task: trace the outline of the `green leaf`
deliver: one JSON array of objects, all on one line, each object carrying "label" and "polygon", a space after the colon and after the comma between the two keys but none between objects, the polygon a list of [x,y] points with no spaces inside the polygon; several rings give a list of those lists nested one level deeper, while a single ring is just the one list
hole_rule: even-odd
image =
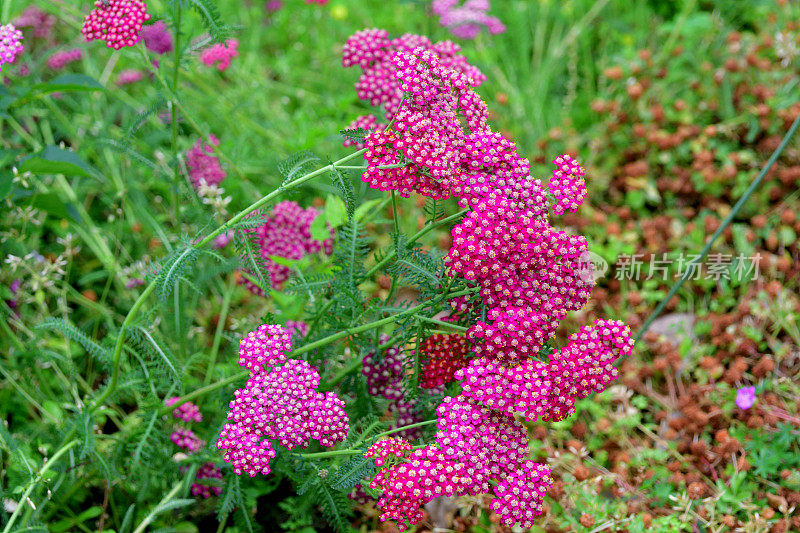
[{"label": "green leaf", "polygon": [[33,86],[21,96],[12,102],[7,105],[21,105],[38,97],[58,92],[88,92],[104,90],[103,86],[93,78],[82,74],[65,74],[54,79],[48,82],[40,83]]},{"label": "green leaf", "polygon": [[56,146],[50,145],[45,148],[37,154],[30,155],[22,160],[20,166],[20,171],[25,172],[29,171],[33,173],[42,174],[60,174],[76,176],[91,177],[96,171],[82,160],[78,155],[73,152],[62,149]]},{"label": "green leaf", "polygon": [[344,201],[338,196],[332,195],[328,195],[326,201],[326,206],[323,213],[326,220],[333,229],[341,226],[347,221],[347,209]]},{"label": "green leaf", "polygon": [[375,199],[366,202],[362,204],[356,209],[355,214],[356,221],[360,221],[378,205],[384,200],[379,199]]},{"label": "green leaf", "polygon": [[0,201],[7,197],[10,192],[12,188],[13,182],[13,175],[11,171],[5,170],[0,172]]},{"label": "green leaf", "polygon": [[[325,216],[319,214],[313,221],[310,227],[310,232],[313,239],[318,240],[324,240],[330,238],[331,233],[327,225],[327,220]],[[2,179],[1,175],[0,179]],[[1,181],[0,184],[1,187]]]}]

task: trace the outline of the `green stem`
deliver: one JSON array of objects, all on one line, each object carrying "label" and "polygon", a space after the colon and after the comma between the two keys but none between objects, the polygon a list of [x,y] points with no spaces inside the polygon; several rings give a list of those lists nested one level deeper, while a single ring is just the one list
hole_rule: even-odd
[{"label": "green stem", "polygon": [[[279,188],[263,197],[235,215],[204,238],[193,245],[192,249],[200,249],[204,247],[229,228],[239,222],[247,216],[278,196],[285,191],[295,188],[319,175],[331,170],[335,165],[352,159],[362,154],[366,149],[362,149],[347,156],[335,162],[307,174],[302,177]],[[101,405],[113,392],[118,384],[121,356],[127,328],[133,321],[146,299],[155,289],[156,281],[154,280],[145,288],[128,313],[118,334],[112,358],[113,362],[112,376],[109,385],[93,404],[93,410]]]},{"label": "green stem", "polygon": [[[777,159],[782,153],[800,125],[800,113],[783,138],[782,142],[769,159],[758,175],[731,210],[727,216],[706,243],[699,255],[687,264],[684,274],[672,287],[643,325],[635,337],[635,341],[639,341],[646,332],[652,323],[663,311],[670,300],[689,277],[693,274],[694,266],[698,265],[705,257],[716,240],[733,220],[746,202],[763,180]],[[622,360],[618,358],[617,365]]]},{"label": "green stem", "polygon": [[228,313],[232,296],[235,286],[235,278],[231,275],[225,292],[213,341],[209,361],[205,375],[204,385],[207,385],[210,381],[212,373],[218,354],[222,336]]},{"label": "green stem", "polygon": [[469,328],[468,328],[447,322],[435,319],[417,315],[414,316],[421,321],[440,325],[462,332],[467,332]]},{"label": "green stem", "polygon": [[173,499],[177,494],[185,482],[182,480],[175,485],[164,497],[159,503],[136,528],[133,533],[142,533],[152,521],[158,513],[158,509]]},{"label": "green stem", "polygon": [[[365,451],[358,449],[345,449],[343,450],[335,450],[324,452],[319,452],[303,454],[295,454],[307,459],[317,459],[345,455],[356,455],[363,454]],[[399,432],[436,423],[438,421],[434,419],[396,428],[376,435],[373,439],[377,441],[386,436]]]},{"label": "green stem", "polygon": [[437,419],[429,420],[413,424],[389,430],[380,434],[376,435],[374,438],[376,441],[382,438],[398,432],[419,427],[427,426],[428,425],[437,423]]},{"label": "green stem", "polygon": [[[174,103],[170,106],[171,118],[171,130],[174,170],[174,181],[171,196],[173,208],[173,213],[177,220],[180,220],[179,211],[179,207],[177,199],[177,191],[180,185],[179,159],[178,144],[178,128],[176,107]],[[182,10],[182,1],[175,2],[175,38],[173,60],[172,85],[172,91],[176,96],[175,100],[177,100],[181,53],[180,46]]]},{"label": "green stem", "polygon": [[44,475],[56,461],[70,449],[79,443],[78,439],[74,439],[63,446],[44,464],[34,480],[28,486],[22,496],[19,500],[17,506],[6,525],[2,533],[9,533],[20,512],[25,508],[30,495],[34,488],[41,480]]}]

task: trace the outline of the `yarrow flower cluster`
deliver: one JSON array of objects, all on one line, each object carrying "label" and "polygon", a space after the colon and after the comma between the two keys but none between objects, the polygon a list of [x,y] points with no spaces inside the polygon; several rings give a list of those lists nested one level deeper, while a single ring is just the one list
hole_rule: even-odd
[{"label": "yarrow flower cluster", "polygon": [[500,34],[506,31],[505,25],[496,17],[489,15],[490,5],[489,0],[463,0],[436,0],[432,1],[432,10],[434,14],[440,17],[440,25],[449,29],[454,36],[463,39],[474,39],[485,29],[492,35]]},{"label": "yarrow flower cluster", "polygon": [[5,63],[13,63],[17,55],[21,53],[23,49],[22,40],[23,36],[21,31],[11,24],[0,25],[0,67]]},{"label": "yarrow flower cluster", "polygon": [[164,21],[159,20],[150,25],[144,26],[140,32],[140,35],[144,42],[147,49],[158,54],[164,54],[173,50],[173,40]]},{"label": "yarrow flower cluster", "polygon": [[216,62],[216,68],[220,71],[226,70],[230,65],[232,58],[238,57],[238,40],[234,39],[229,39],[224,43],[216,43],[202,51],[199,58],[202,63],[208,66],[213,66]]},{"label": "yarrow flower cluster", "polygon": [[23,11],[12,23],[18,28],[31,28],[33,31],[33,36],[37,38],[44,39],[49,37],[56,22],[56,17],[44,11],[33,5],[28,5]]},{"label": "yarrow flower cluster", "polygon": [[401,437],[392,437],[378,440],[371,446],[365,454],[366,458],[374,458],[375,465],[382,468],[389,457],[403,458],[407,453],[412,451],[413,448],[408,441]]},{"label": "yarrow flower cluster", "polygon": [[243,339],[240,345],[239,362],[252,373],[244,388],[238,389],[229,405],[228,421],[220,434],[217,447],[224,451],[224,461],[231,463],[236,474],[246,473],[252,477],[270,472],[269,461],[276,455],[271,440],[290,450],[299,446],[305,448],[313,438],[323,446],[330,447],[344,439],[349,429],[349,421],[344,409],[344,403],[331,392],[317,392],[320,382],[320,374],[305,361],[286,358],[292,346],[291,334],[285,327],[274,325],[262,325]]},{"label": "yarrow flower cluster", "polygon": [[49,68],[53,70],[60,70],[70,63],[78,61],[83,58],[83,51],[79,48],[75,48],[73,49],[60,51],[55,53],[48,58],[46,63]]},{"label": "yarrow flower cluster", "polygon": [[[382,397],[389,400],[389,411],[393,416],[397,427],[401,427],[414,424],[423,420],[419,413],[419,400],[407,395],[403,385],[403,379],[407,369],[407,355],[396,346],[392,346],[385,349],[382,353],[377,350],[369,353],[363,358],[362,373],[366,379],[369,395],[377,397]],[[418,437],[421,433],[418,428],[410,428],[399,433],[410,439]],[[379,338],[381,343],[386,343],[389,339],[388,335],[383,335]]]},{"label": "yarrow flower cluster", "polygon": [[128,46],[133,46],[139,42],[143,23],[150,19],[146,5],[142,0],[96,0],[93,10],[86,16],[81,32],[87,41],[96,40],[104,40],[108,48],[119,49]]},{"label": "yarrow flower cluster", "polygon": [[575,212],[582,203],[588,194],[584,177],[584,169],[572,158],[569,155],[565,154],[556,158],[553,162],[557,167],[553,172],[549,185],[549,189],[557,201],[553,206],[554,213],[561,215],[566,211]]},{"label": "yarrow flower cluster", "polygon": [[[198,406],[191,402],[185,402],[172,411],[173,417],[188,422],[202,422],[203,418]],[[165,401],[166,406],[170,406],[177,402],[180,399],[177,397],[172,397]]]},{"label": "yarrow flower cluster", "polygon": [[436,389],[455,380],[455,372],[467,365],[467,357],[470,352],[470,345],[464,336],[459,334],[434,334],[425,339],[420,343],[419,354],[422,365],[422,370],[420,378],[420,386],[429,389]]},{"label": "yarrow flower cluster", "polygon": [[[213,462],[207,462],[202,464],[196,473],[191,489],[191,494],[205,498],[221,494],[222,488],[218,485],[208,485],[205,481],[211,479],[222,479],[222,472]],[[185,450],[190,454],[196,453],[205,446],[205,441],[201,440],[192,430],[181,426],[176,426],[170,436],[171,441],[177,446]],[[203,418],[198,406],[190,402],[186,402],[174,409],[172,413],[174,418],[188,422],[201,422]],[[165,405],[170,406],[179,401],[179,397],[173,397],[165,400]],[[185,472],[189,468],[184,466],[180,469]]]},{"label": "yarrow flower cluster", "polygon": [[208,136],[211,144],[204,144],[202,139],[197,139],[193,146],[186,154],[186,163],[188,170],[190,179],[195,188],[199,188],[202,181],[207,185],[217,186],[226,177],[226,173],[222,168],[218,159],[213,153],[213,146],[219,146],[220,140],[212,134]]},{"label": "yarrow flower cluster", "polygon": [[140,81],[145,77],[142,71],[134,69],[127,69],[120,72],[116,80],[116,84],[120,86],[128,85]]},{"label": "yarrow flower cluster", "polygon": [[[366,139],[364,180],[374,189],[396,190],[405,197],[413,192],[434,198],[455,196],[468,213],[452,230],[453,244],[446,259],[449,275],[462,278],[478,290],[473,299],[455,302],[459,317],[476,317],[475,308],[482,305],[486,314],[469,327],[466,338],[474,358],[467,363],[465,356],[441,366],[463,383],[460,395],[445,398],[437,410],[438,430],[433,444],[413,451],[405,461],[380,471],[371,486],[380,491],[381,520],[396,519],[401,529],[421,518],[421,506],[437,496],[493,494],[492,506],[506,524],[531,527],[534,517],[542,512],[542,498],[552,480],[548,467],[528,460],[528,432],[517,419],[558,421],[574,413],[574,402],[604,388],[618,375],[613,361],[631,352],[633,343],[628,328],[618,321],[599,320],[573,335],[566,346],[553,352],[547,363],[536,359],[569,311],[579,311],[588,300],[594,279],[585,275],[586,239],[554,229],[549,222],[550,207],[542,183],[530,176],[530,163],[518,154],[515,144],[488,126],[486,106],[473,90],[482,81],[469,66],[450,64],[428,46],[389,49],[385,31],[369,29],[352,36],[345,47],[345,66],[357,64],[366,71],[363,97],[387,110],[393,119],[391,128],[372,132]],[[551,187],[560,209],[575,209],[585,197],[582,169],[573,159],[563,156],[556,160],[559,174]],[[382,390],[397,395],[391,381],[396,365],[392,358],[377,373],[368,357],[363,369],[373,374],[372,381],[389,380]],[[432,372],[432,385],[447,378]],[[404,36],[405,43],[423,40],[412,36]],[[389,79],[397,85],[376,82]]]},{"label": "yarrow flower cluster", "polygon": [[[284,201],[275,205],[268,216],[263,218],[263,224],[244,231],[260,252],[266,270],[269,274],[272,287],[280,289],[288,279],[292,271],[289,266],[277,262],[270,257],[275,256],[293,260],[301,259],[310,254],[314,254],[321,251],[330,256],[333,250],[332,231],[331,238],[321,241],[313,238],[311,234],[311,225],[319,214],[318,210],[312,207],[304,208],[292,201]],[[240,282],[257,295],[263,295],[261,289],[244,278]]]}]

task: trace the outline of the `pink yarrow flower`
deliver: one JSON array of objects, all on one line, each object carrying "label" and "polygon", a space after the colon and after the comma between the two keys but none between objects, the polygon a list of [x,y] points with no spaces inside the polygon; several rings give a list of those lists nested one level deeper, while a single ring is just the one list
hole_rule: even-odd
[{"label": "pink yarrow flower", "polygon": [[173,50],[173,40],[166,24],[160,20],[153,24],[144,26],[140,32],[140,36],[144,41],[146,48],[158,54],[164,54]]},{"label": "pink yarrow flower", "polygon": [[252,477],[270,472],[269,462],[275,455],[272,440],[290,450],[296,447],[307,447],[312,439],[329,448],[344,439],[349,429],[349,420],[344,411],[344,403],[331,392],[317,392],[321,376],[305,361],[287,358],[287,352],[291,351],[292,344],[290,331],[281,326],[264,324],[246,336],[240,344],[239,363],[252,373],[244,388],[236,390],[227,419],[216,445],[223,453],[225,461],[231,464],[235,473],[240,475],[246,473]]},{"label": "pink yarrow flower", "polygon": [[588,194],[584,177],[584,169],[569,155],[565,154],[556,158],[553,162],[557,168],[553,171],[549,186],[551,192],[557,201],[552,207],[554,213],[560,215],[567,211],[576,212],[578,208],[583,202]]},{"label": "pink yarrow flower", "polygon": [[212,146],[218,146],[220,142],[218,138],[213,135],[209,136],[210,145],[203,143],[201,139],[197,139],[194,145],[186,154],[186,162],[191,182],[197,189],[201,184],[201,180],[207,185],[218,185],[226,177],[226,173],[222,168],[218,159],[213,153],[214,152]]},{"label": "pink yarrow flower", "polygon": [[46,63],[49,68],[53,70],[60,70],[70,63],[78,61],[83,58],[83,51],[79,48],[75,48],[73,49],[60,51],[55,53],[48,58]]},{"label": "pink yarrow flower", "polygon": [[81,31],[87,41],[96,40],[104,40],[108,48],[119,49],[128,46],[133,46],[139,42],[141,29],[144,22],[150,19],[146,5],[142,0],[100,0],[96,0],[95,7],[86,17]]},{"label": "pink yarrow flower", "polygon": [[747,387],[738,388],[735,402],[737,406],[741,409],[746,410],[750,408],[754,405],[756,399],[755,394],[755,386],[747,386]]},{"label": "pink yarrow flower", "polygon": [[454,36],[468,40],[476,38],[484,29],[493,35],[506,32],[506,26],[497,18],[489,15],[490,5],[489,0],[465,0],[462,4],[460,0],[433,0],[432,7],[433,13],[440,17],[440,24],[444,27],[449,29]]},{"label": "pink yarrow flower", "polygon": [[202,51],[199,58],[202,63],[208,66],[212,66],[217,63],[216,68],[220,71],[226,70],[230,65],[231,59],[238,56],[238,41],[235,39],[229,39],[224,43],[216,43]]},{"label": "pink yarrow flower", "polygon": [[135,83],[144,79],[144,74],[142,71],[134,69],[127,69],[120,72],[116,80],[116,84],[119,86],[129,85],[130,84]]},{"label": "pink yarrow flower", "polygon": [[12,23],[18,28],[32,28],[34,37],[44,39],[49,37],[56,21],[56,17],[44,11],[33,5],[28,5],[23,11]]},{"label": "pink yarrow flower", "polygon": [[21,31],[11,24],[0,25],[0,67],[6,63],[13,63],[16,58],[23,50],[22,40],[23,36]]}]

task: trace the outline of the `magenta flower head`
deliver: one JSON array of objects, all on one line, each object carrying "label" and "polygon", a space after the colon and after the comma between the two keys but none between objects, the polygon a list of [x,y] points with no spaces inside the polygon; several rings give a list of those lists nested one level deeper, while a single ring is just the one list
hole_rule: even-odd
[{"label": "magenta flower head", "polygon": [[116,83],[118,86],[122,86],[134,83],[140,81],[144,78],[144,74],[142,71],[134,69],[128,69],[121,71],[117,78]]},{"label": "magenta flower head", "polygon": [[107,47],[117,50],[127,46],[132,46],[139,42],[141,29],[144,22],[150,19],[150,15],[146,12],[146,4],[140,0],[104,0],[98,0],[94,3],[95,8],[86,16],[81,32],[88,42],[95,39],[106,41]]},{"label": "magenta flower head", "polygon": [[231,59],[238,56],[238,41],[235,39],[229,39],[224,43],[216,43],[202,51],[200,55],[200,61],[207,66],[211,66],[215,64],[219,71],[223,71],[230,66]]},{"label": "magenta flower head", "polygon": [[17,55],[22,52],[23,48],[22,41],[22,32],[10,24],[0,26],[0,67],[5,63],[13,63]]},{"label": "magenta flower head", "polygon": [[79,48],[75,48],[73,49],[60,51],[55,53],[48,58],[46,63],[49,68],[56,71],[64,68],[67,64],[78,61],[83,57],[83,51]]},{"label": "magenta flower head", "polygon": [[37,38],[45,38],[49,37],[52,29],[56,21],[56,17],[40,9],[32,4],[24,9],[20,16],[15,19],[12,23],[18,28],[31,28],[33,31],[33,36]]},{"label": "magenta flower head", "polygon": [[507,30],[500,20],[488,14],[490,7],[490,0],[466,0],[460,5],[460,0],[434,0],[432,5],[433,13],[440,17],[440,24],[444,27],[449,29],[454,36],[463,39],[475,39],[485,28],[491,35],[503,33]]},{"label": "magenta flower head", "polygon": [[166,25],[163,21],[160,20],[151,25],[144,26],[141,31],[140,35],[144,42],[147,49],[159,54],[164,54],[173,50],[173,40]]},{"label": "magenta flower head", "polygon": [[746,387],[738,388],[735,402],[738,407],[744,410],[751,408],[755,402],[755,386],[750,386]]},{"label": "magenta flower head", "polygon": [[582,203],[588,194],[584,177],[584,170],[573,158],[566,154],[556,158],[553,162],[557,167],[553,172],[549,187],[551,192],[556,199],[556,203],[552,206],[554,213],[561,215],[566,211],[575,212]]},{"label": "magenta flower head", "polygon": [[197,188],[204,182],[207,185],[217,186],[226,177],[226,173],[221,167],[218,159],[213,153],[213,146],[218,146],[220,141],[213,135],[209,135],[209,139],[212,145],[204,145],[201,139],[197,139],[194,145],[186,154],[186,162],[192,184]]}]

